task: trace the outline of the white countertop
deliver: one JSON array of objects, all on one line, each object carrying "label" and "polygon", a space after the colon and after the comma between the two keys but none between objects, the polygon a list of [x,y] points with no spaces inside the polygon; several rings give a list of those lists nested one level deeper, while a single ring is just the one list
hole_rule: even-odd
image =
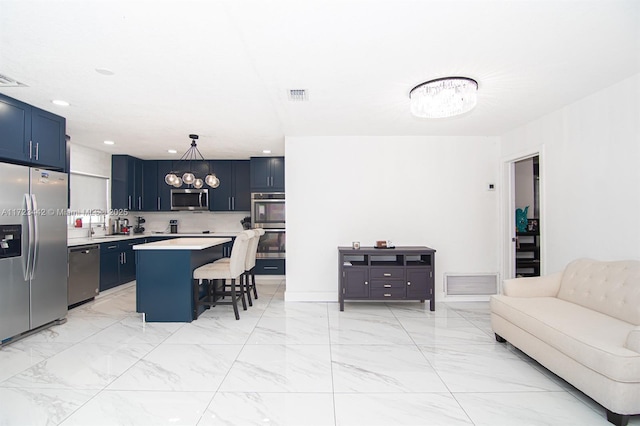
[{"label": "white countertop", "polygon": [[203,237],[195,238],[176,238],[168,240],[159,241],[143,244],[134,245],[132,250],[203,250],[208,248],[226,243],[231,241],[231,238],[208,238],[210,237],[202,238]]},{"label": "white countertop", "polygon": [[203,233],[179,233],[175,234],[167,233],[152,233],[154,232],[140,234],[122,235],[96,236],[92,238],[85,237],[83,238],[72,238],[68,239],[68,247],[92,244],[96,244],[143,238],[157,238],[161,237],[182,238],[187,237],[212,238],[234,237],[243,231],[215,231],[217,232]]}]

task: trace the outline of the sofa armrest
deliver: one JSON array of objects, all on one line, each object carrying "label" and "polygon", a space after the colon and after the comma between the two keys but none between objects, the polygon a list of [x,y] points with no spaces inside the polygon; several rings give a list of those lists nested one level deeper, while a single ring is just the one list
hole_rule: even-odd
[{"label": "sofa armrest", "polygon": [[508,279],[503,281],[503,293],[508,296],[517,297],[555,297],[559,290],[562,276],[562,272],[561,272],[539,277],[531,277]]},{"label": "sofa armrest", "polygon": [[627,348],[633,351],[640,353],[640,326],[636,326],[629,334],[626,341],[625,346]]}]

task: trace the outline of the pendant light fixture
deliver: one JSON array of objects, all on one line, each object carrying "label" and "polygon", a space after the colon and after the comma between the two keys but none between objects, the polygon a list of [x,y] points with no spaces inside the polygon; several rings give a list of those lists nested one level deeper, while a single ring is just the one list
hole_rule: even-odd
[{"label": "pendant light fixture", "polygon": [[466,113],[471,110],[476,106],[478,85],[477,81],[466,77],[446,77],[432,80],[422,83],[410,90],[411,108],[412,114],[418,117],[425,118],[441,118],[450,117]]},{"label": "pendant light fixture", "polygon": [[[200,137],[195,134],[190,134],[188,137],[192,139],[190,148],[185,152],[177,163],[177,167],[173,170],[166,174],[164,180],[169,185],[178,188],[184,184],[192,186],[197,189],[202,188],[205,183],[212,188],[216,188],[221,184],[215,174],[211,173],[210,163],[206,161],[198,149],[196,140]],[[198,177],[194,171],[199,169],[196,166],[198,162],[204,163],[208,172],[204,178]]]}]

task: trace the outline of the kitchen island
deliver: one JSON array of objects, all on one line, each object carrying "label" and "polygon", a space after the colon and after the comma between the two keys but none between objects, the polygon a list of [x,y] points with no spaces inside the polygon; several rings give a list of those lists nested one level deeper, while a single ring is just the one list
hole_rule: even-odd
[{"label": "kitchen island", "polygon": [[144,314],[145,320],[151,322],[191,322],[194,317],[194,303],[192,279],[193,271],[198,267],[223,257],[223,247],[225,243],[230,242],[231,238],[176,238],[174,239],[136,245],[133,248],[136,253],[136,311]]}]

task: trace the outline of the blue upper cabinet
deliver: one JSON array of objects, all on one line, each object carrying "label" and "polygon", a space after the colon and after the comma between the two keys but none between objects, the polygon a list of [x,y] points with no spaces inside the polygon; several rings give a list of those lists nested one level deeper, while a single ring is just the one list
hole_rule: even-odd
[{"label": "blue upper cabinet", "polygon": [[250,211],[251,194],[250,183],[250,160],[238,160],[234,162],[234,201],[233,206],[235,211]]},{"label": "blue upper cabinet", "polygon": [[32,160],[34,164],[65,170],[66,162],[66,139],[65,135],[66,121],[64,118],[37,108],[32,108],[31,125]]},{"label": "blue upper cabinet", "polygon": [[39,166],[67,172],[66,139],[65,135],[66,127],[66,122],[64,118],[0,94],[0,159],[2,159],[21,164]]},{"label": "blue upper cabinet", "polygon": [[214,211],[250,211],[250,205],[249,160],[216,160],[194,161],[190,165],[186,162],[167,160],[142,160],[126,155],[112,155],[112,209],[126,209],[134,211],[171,211],[171,192],[172,186],[166,184],[164,180],[166,173],[173,172],[180,175],[187,171],[191,171],[202,179],[210,172],[216,174],[220,180],[220,186],[214,189],[209,187],[205,184],[204,188],[209,190],[209,210]]},{"label": "blue upper cabinet", "polygon": [[31,107],[28,105],[8,97],[0,96],[0,155],[3,159],[20,161],[29,160],[28,144],[30,140],[31,124]]},{"label": "blue upper cabinet", "polygon": [[284,157],[252,157],[250,165],[251,168],[250,173],[251,184],[250,186],[251,192],[285,192],[285,180],[284,173],[285,169],[284,162]]},{"label": "blue upper cabinet", "polygon": [[[154,160],[144,160],[142,163],[142,211],[160,211],[160,201],[158,193],[159,184],[158,179],[158,161]],[[166,185],[163,179],[161,183]]]},{"label": "blue upper cabinet", "polygon": [[158,160],[157,163],[157,190],[158,194],[157,209],[159,211],[171,211],[171,191],[172,187],[165,182],[165,177],[169,172],[173,171],[173,160]]},{"label": "blue upper cabinet", "polygon": [[144,160],[142,163],[142,211],[171,211],[170,197],[172,186],[165,183],[165,175],[174,171],[174,161],[170,160]]},{"label": "blue upper cabinet", "polygon": [[218,188],[209,188],[210,210],[215,211],[250,211],[249,164],[249,160],[213,160],[211,163],[211,170],[220,179],[220,184]]},{"label": "blue upper cabinet", "polygon": [[143,196],[142,185],[143,161],[134,157],[126,155],[112,155],[112,170],[111,191],[112,209],[125,209],[133,211],[140,211],[143,209],[142,204]]}]

